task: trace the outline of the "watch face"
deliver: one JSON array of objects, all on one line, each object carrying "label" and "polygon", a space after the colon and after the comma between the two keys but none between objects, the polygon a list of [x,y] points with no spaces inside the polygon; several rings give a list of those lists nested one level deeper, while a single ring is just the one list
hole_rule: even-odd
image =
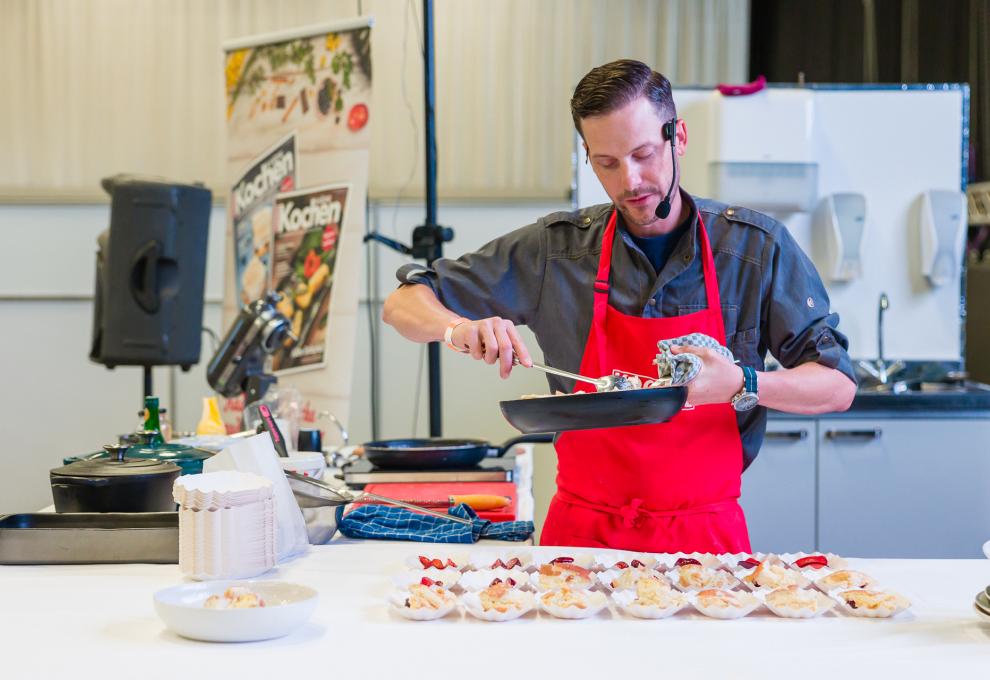
[{"label": "watch face", "polygon": [[753,393],[743,393],[735,398],[732,403],[735,410],[741,412],[750,410],[756,406],[758,402],[758,396]]}]

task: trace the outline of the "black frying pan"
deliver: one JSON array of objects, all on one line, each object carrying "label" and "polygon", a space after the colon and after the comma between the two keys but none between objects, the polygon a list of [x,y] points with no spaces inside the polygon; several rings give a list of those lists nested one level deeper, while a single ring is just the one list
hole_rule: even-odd
[{"label": "black frying pan", "polygon": [[477,465],[484,457],[501,457],[517,443],[552,443],[553,438],[551,434],[527,434],[509,440],[500,446],[495,446],[486,441],[473,439],[402,439],[375,441],[364,444],[364,456],[374,467],[390,469],[421,469],[468,468]]},{"label": "black frying pan", "polygon": [[502,401],[500,405],[503,415],[515,427],[523,433],[555,432],[662,423],[668,421],[681,410],[686,401],[687,391],[686,387],[665,387],[608,392],[577,394]]}]

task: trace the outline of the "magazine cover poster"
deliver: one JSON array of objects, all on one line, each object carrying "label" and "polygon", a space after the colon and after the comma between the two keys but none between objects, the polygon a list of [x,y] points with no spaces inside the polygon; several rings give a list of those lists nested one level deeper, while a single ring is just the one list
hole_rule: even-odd
[{"label": "magazine cover poster", "polygon": [[270,251],[274,225],[274,202],[276,194],[291,191],[297,187],[296,170],[297,166],[295,133],[293,132],[257,158],[233,186],[231,193],[230,205],[235,251],[235,276],[237,300],[239,305],[246,305],[263,296],[270,278],[269,267],[271,259]]},{"label": "magazine cover poster", "polygon": [[273,355],[273,369],[277,372],[318,368],[325,365],[330,302],[341,234],[346,214],[350,184],[335,184],[278,195],[275,201],[275,229],[272,271],[272,288],[282,296],[277,308],[291,321],[293,334],[299,339],[294,343],[289,342]]}]

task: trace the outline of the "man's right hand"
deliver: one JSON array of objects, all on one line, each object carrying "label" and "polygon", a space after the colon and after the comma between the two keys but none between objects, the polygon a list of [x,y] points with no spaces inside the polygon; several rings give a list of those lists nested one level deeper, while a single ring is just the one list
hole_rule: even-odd
[{"label": "man's right hand", "polygon": [[506,379],[512,371],[514,356],[518,358],[520,363],[527,367],[532,367],[532,359],[513,322],[499,317],[491,317],[459,324],[451,335],[452,344],[460,348],[466,348],[474,359],[483,360],[490,365],[498,361],[500,377]]}]

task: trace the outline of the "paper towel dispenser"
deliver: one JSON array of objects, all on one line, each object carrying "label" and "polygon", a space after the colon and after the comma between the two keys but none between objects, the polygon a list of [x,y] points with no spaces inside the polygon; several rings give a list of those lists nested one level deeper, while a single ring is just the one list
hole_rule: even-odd
[{"label": "paper towel dispenser", "polygon": [[962,262],[967,223],[967,199],[965,193],[957,191],[929,190],[922,194],[919,214],[920,232],[921,273],[932,287],[938,287],[950,282],[958,280],[957,274]]},{"label": "paper towel dispenser", "polygon": [[813,222],[814,240],[816,247],[816,260],[821,274],[825,279],[835,282],[847,282],[859,278],[862,273],[862,246],[866,223],[867,206],[865,195],[857,193],[836,193],[825,197],[816,210]]}]

